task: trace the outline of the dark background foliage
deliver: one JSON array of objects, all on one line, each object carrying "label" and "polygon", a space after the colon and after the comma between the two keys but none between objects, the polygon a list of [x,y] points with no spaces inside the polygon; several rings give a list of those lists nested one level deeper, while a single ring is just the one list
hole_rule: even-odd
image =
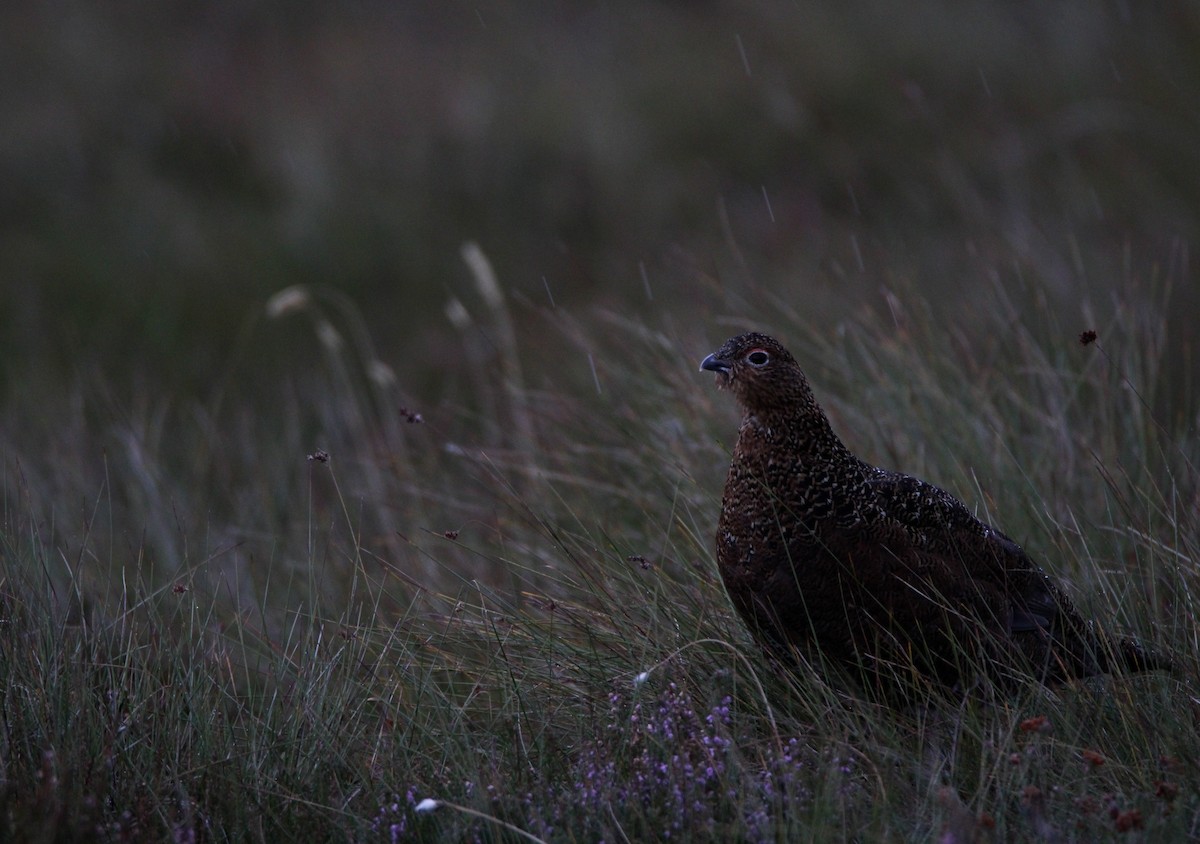
[{"label": "dark background foliage", "polygon": [[[1189,334],[1197,301],[1188,260],[1200,214],[1200,6],[1194,3],[778,3],[770,2],[464,3],[48,3],[17,0],[0,10],[3,134],[0,140],[0,371],[6,394],[52,391],[95,367],[120,384],[136,377],[158,389],[208,395],[219,380],[246,320],[272,292],[296,282],[334,285],[363,307],[386,358],[419,395],[432,400],[439,375],[464,364],[441,313],[448,297],[470,295],[459,244],[476,239],[490,256],[506,289],[537,304],[593,305],[675,316],[711,343],[722,338],[707,322],[742,302],[750,316],[764,315],[764,288],[829,324],[864,307],[884,307],[888,289],[933,299],[946,323],[972,329],[986,289],[998,284],[1023,307],[1050,307],[1070,329],[1102,322],[1137,285],[1175,288],[1168,337],[1189,367],[1196,353]],[[251,349],[256,368],[273,375],[303,359],[289,340]],[[554,352],[520,316],[525,354],[554,361]]]}]

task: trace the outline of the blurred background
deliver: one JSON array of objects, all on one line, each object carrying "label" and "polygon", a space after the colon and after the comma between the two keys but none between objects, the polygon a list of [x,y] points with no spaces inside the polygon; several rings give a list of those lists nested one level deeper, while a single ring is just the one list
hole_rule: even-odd
[{"label": "blurred background", "polygon": [[[463,241],[478,241],[512,300],[582,312],[594,304],[682,322],[701,346],[724,338],[711,321],[745,304],[754,320],[757,292],[768,289],[820,323],[886,304],[888,291],[932,300],[949,323],[969,328],[988,288],[1001,288],[1021,305],[1054,308],[1068,329],[1091,327],[1137,288],[1172,289],[1172,338],[1190,360],[1197,300],[1188,259],[1200,212],[1200,9],[1197,3],[687,2],[544,3],[246,2],[88,3],[16,0],[0,10],[0,114],[0,377],[6,398],[94,376],[202,396],[213,390],[247,321],[275,291],[294,284],[331,285],[362,309],[381,356],[420,397],[435,398],[434,374],[462,363],[444,306],[474,290],[459,253]],[[269,372],[304,359],[286,339],[252,352]],[[522,348],[533,368],[547,351],[517,309]]]}]

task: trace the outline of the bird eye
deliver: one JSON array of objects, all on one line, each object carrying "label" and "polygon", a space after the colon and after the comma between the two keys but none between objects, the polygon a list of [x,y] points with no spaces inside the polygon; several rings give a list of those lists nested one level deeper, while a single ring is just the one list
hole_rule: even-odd
[{"label": "bird eye", "polygon": [[767,364],[770,359],[769,355],[764,351],[759,349],[751,352],[745,358],[748,363],[756,367],[761,367]]}]

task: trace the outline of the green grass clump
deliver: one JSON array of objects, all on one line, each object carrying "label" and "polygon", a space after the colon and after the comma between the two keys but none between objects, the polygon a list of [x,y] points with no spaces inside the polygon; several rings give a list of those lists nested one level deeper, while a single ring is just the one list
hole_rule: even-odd
[{"label": "green grass clump", "polygon": [[736,418],[731,400],[694,371],[707,347],[749,324],[715,319],[704,334],[599,311],[582,318],[528,306],[557,355],[551,367],[528,361],[482,254],[468,252],[486,308],[481,317],[455,311],[462,335],[439,402],[424,407],[400,391],[346,302],[303,288],[272,300],[271,321],[251,323],[246,342],[261,342],[283,319],[312,318],[319,353],[307,375],[279,382],[277,395],[239,398],[232,368],[229,393],[207,403],[97,400],[97,385],[82,382],[46,433],[6,428],[0,555],[0,838],[32,840],[838,840],[1095,840],[1130,832],[1151,840],[1183,840],[1200,823],[1194,693],[1197,496],[1193,396],[1161,391],[1165,346],[1154,341],[1163,301],[1120,311],[1093,342],[993,296],[989,333],[977,339],[948,330],[912,295],[826,331],[775,301],[769,329],[792,347],[849,446],[867,459],[942,483],[1017,538],[1106,626],[1135,632],[1177,653],[1185,675],[1100,679],[1055,690],[1034,687],[1003,703],[879,710],[828,684],[820,670],[773,671],[733,614],[716,574],[711,538]]}]

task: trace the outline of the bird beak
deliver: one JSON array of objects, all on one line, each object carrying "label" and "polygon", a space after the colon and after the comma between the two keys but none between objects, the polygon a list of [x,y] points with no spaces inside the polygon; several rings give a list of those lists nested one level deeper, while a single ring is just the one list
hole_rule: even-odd
[{"label": "bird beak", "polygon": [[710,354],[704,358],[700,365],[700,371],[711,371],[723,374],[727,374],[732,370],[732,365],[728,362],[719,358],[714,354]]}]

